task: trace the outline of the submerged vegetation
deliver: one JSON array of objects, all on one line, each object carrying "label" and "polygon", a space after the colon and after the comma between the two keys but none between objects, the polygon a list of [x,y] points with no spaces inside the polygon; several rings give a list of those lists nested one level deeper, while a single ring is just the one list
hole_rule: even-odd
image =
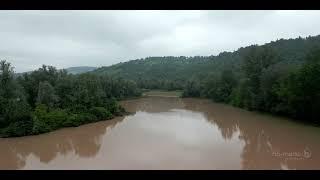
[{"label": "submerged vegetation", "polygon": [[134,96],[139,96],[141,93],[134,82],[121,79],[89,74],[72,75],[63,70],[58,70],[53,67],[44,65],[37,70],[30,73],[25,73],[15,78],[11,64],[5,61],[1,61],[0,68],[0,133],[2,137],[15,136],[21,136],[44,133],[63,127],[78,126],[87,123],[110,119],[115,116],[120,115],[126,111],[117,104],[117,100]]},{"label": "submerged vegetation", "polygon": [[283,39],[260,46],[255,45],[239,49],[233,52],[222,52],[218,56],[172,57],[150,57],[117,64],[112,66],[99,68],[91,72],[76,75],[68,74],[66,70],[58,70],[51,66],[43,66],[37,70],[29,73],[15,74],[10,63],[1,60],[0,69],[0,136],[21,136],[48,132],[63,127],[74,126],[111,118],[121,114],[126,111],[117,104],[117,100],[133,97],[140,96],[143,89],[171,90],[182,93],[182,97],[200,97],[209,98],[217,102],[221,102],[247,109],[273,113],[287,116],[305,121],[319,124],[320,110],[320,36],[284,40]]}]

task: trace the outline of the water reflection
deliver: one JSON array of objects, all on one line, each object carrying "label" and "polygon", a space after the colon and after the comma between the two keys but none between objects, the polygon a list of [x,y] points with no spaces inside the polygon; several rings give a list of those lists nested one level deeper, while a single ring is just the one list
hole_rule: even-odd
[{"label": "water reflection", "polygon": [[[253,112],[249,112],[244,110],[226,105],[213,103],[207,100],[191,99],[185,99],[184,101],[186,109],[201,111],[206,114],[208,120],[212,122],[218,126],[224,138],[228,139],[234,133],[240,131],[239,139],[244,141],[245,145],[241,154],[242,164],[242,169],[320,169],[320,156],[319,158],[320,143],[318,140],[320,137],[320,129],[316,127],[308,126],[291,121],[287,119],[265,115]],[[304,151],[306,150],[310,151],[311,156],[304,156]]]},{"label": "water reflection", "polygon": [[320,149],[320,128],[308,126],[284,119],[247,111],[226,105],[213,103],[208,100],[155,97],[142,98],[120,102],[127,110],[135,113],[126,117],[108,121],[91,124],[75,128],[69,128],[42,135],[19,138],[0,139],[0,169],[320,169],[320,158],[318,153]]},{"label": "water reflection", "polygon": [[17,169],[26,168],[26,161],[31,160],[38,159],[40,163],[47,164],[58,156],[64,156],[73,151],[75,156],[84,157],[91,157],[96,155],[99,150],[101,146],[101,139],[104,134],[108,131],[106,127],[112,128],[117,123],[121,122],[121,118],[114,119],[116,120],[90,124],[75,128],[71,128],[63,129],[45,134],[35,136],[31,136],[25,137],[0,139],[0,169]]}]

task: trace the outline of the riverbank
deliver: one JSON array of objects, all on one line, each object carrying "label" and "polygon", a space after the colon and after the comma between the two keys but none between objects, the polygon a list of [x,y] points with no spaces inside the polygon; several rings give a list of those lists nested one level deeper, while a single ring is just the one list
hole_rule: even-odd
[{"label": "riverbank", "polygon": [[32,118],[33,124],[28,125],[32,127],[29,131],[22,134],[17,133],[15,127],[19,125],[21,126],[25,126],[25,124],[31,122],[27,122],[24,124],[21,123],[14,126],[9,126],[6,128],[0,129],[0,138],[6,138],[21,137],[37,135],[43,134],[55,131],[61,129],[65,128],[78,127],[83,125],[97,122],[102,121],[111,120],[120,117],[126,116],[131,114],[131,112],[126,111],[121,105],[117,105],[115,110],[112,113],[105,108],[101,107],[93,107],[90,111],[86,112],[76,113],[72,113],[65,110],[61,110],[57,111],[58,110],[49,111],[47,108],[39,110],[39,108]]},{"label": "riverbank", "polygon": [[[93,107],[94,111],[79,113],[81,114],[71,114],[63,110],[56,112],[51,112],[47,110],[47,108],[43,109],[36,115],[40,116],[36,118],[36,122],[31,125],[31,128],[28,133],[19,133],[21,134],[15,132],[17,128],[11,126],[6,128],[0,129],[0,138],[22,137],[26,136],[30,136],[42,134],[58,130],[63,128],[76,127],[87,124],[114,119],[115,118],[129,115],[133,112],[129,112],[125,109],[120,106],[115,109],[118,109],[117,112],[111,113],[105,109],[98,108],[94,108]],[[137,99],[143,97],[147,97],[151,96],[158,97],[181,97],[182,91],[174,91],[152,90],[144,91],[144,92],[141,96],[126,98],[120,100],[118,102],[133,99]]]}]

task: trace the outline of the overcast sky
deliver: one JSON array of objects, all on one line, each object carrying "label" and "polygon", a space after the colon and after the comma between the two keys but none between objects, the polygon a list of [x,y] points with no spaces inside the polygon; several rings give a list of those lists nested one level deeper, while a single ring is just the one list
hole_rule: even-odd
[{"label": "overcast sky", "polygon": [[282,38],[291,38],[311,36],[320,34],[320,11],[0,11],[0,59],[5,59],[12,63],[16,72],[33,70],[44,64],[51,65],[61,68],[76,66],[105,66],[134,59],[150,56],[175,56],[216,55],[223,51],[234,51],[240,47],[255,44],[262,44]]}]

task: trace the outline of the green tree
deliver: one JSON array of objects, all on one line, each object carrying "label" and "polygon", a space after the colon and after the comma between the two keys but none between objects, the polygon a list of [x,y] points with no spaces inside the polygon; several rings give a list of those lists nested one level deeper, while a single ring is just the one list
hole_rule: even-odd
[{"label": "green tree", "polygon": [[277,53],[271,48],[267,46],[253,46],[251,50],[244,56],[244,60],[242,68],[243,68],[244,73],[247,80],[247,87],[249,95],[248,105],[247,109],[260,109],[262,102],[263,104],[263,99],[261,98],[260,89],[261,84],[260,80],[262,75],[262,72],[271,65],[278,61],[279,61],[279,57]]},{"label": "green tree", "polygon": [[276,92],[281,102],[278,106],[278,109],[282,110],[280,112],[284,114],[288,114],[296,118],[304,119],[307,121],[312,121],[318,123],[320,123],[318,119],[319,116],[320,100],[320,56],[318,56],[319,61],[308,61],[299,71],[291,73],[288,78],[284,79],[278,87]]},{"label": "green tree", "polygon": [[58,101],[58,97],[55,93],[55,91],[51,84],[49,82],[45,81],[44,82],[40,82],[39,85],[38,91],[37,102],[39,104],[43,104],[51,108],[53,108]]},{"label": "green tree", "polygon": [[187,83],[182,95],[184,97],[200,97],[200,84],[197,82],[193,80],[189,81],[187,82],[189,83]]},{"label": "green tree", "polygon": [[23,90],[17,83],[14,78],[14,72],[11,64],[3,60],[4,61],[0,61],[0,129],[2,129],[3,133],[12,136],[16,136],[25,135],[31,132],[32,126],[32,122],[30,118],[30,110],[29,106],[26,101]]}]

